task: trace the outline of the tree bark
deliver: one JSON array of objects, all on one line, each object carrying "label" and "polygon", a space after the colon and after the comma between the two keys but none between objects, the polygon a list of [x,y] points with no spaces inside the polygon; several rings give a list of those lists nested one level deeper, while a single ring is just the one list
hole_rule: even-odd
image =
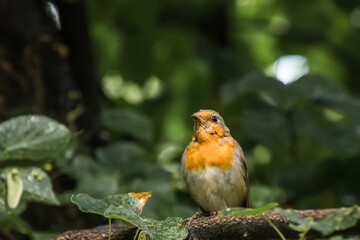
[{"label": "tree bark", "polygon": [[[81,240],[85,239],[90,240],[99,240],[101,239],[108,240],[109,226],[107,225],[103,225],[91,229],[81,230],[73,230],[65,232],[58,236],[54,237],[48,240]],[[112,224],[111,227],[111,239],[114,240],[120,240],[133,239],[135,235],[137,229],[134,227],[128,227],[127,225],[123,224]]]},{"label": "tree bark", "polygon": [[75,88],[68,61],[69,51],[68,47],[64,44],[54,23],[46,12],[46,5],[45,1],[30,0],[1,0],[0,5],[0,106],[0,120],[4,120],[12,116],[14,109],[17,114],[30,112],[45,113],[62,122],[66,122],[66,115],[69,110],[67,102],[68,92]]},{"label": "tree bark", "polygon": [[[86,131],[92,134],[87,141],[93,145],[102,144],[96,135],[99,130],[98,124],[99,106],[101,91],[96,73],[96,66],[92,50],[92,44],[88,29],[88,22],[86,12],[85,1],[75,1],[70,2],[60,0],[56,1],[61,22],[61,30],[57,29],[56,25],[49,12],[48,0],[0,0],[0,122],[14,115],[29,113],[42,113],[50,116],[63,123],[69,123],[70,127]],[[79,113],[76,119],[69,119],[69,112],[74,111],[79,108]],[[72,122],[76,120],[76,124]]]},{"label": "tree bark", "polygon": [[[78,88],[82,95],[82,101],[84,105],[84,111],[77,120],[77,126],[86,130],[93,130],[97,126],[99,111],[99,102],[101,94],[101,90],[96,71],[96,64],[93,49],[92,41],[90,37],[86,3],[84,0],[71,2],[63,0],[56,0],[55,3],[59,11],[61,22],[61,35],[69,49],[69,62],[71,66],[71,71]],[[96,141],[99,139],[90,139],[92,144],[97,145],[97,143],[92,141]]]},{"label": "tree bark", "polygon": [[[187,222],[189,229],[188,240],[217,239],[245,239],[249,240],[266,239],[280,239],[279,235],[275,231],[264,218],[259,215],[254,215],[250,216],[233,217],[221,218],[217,216],[203,217],[195,218]],[[83,230],[75,230],[69,231],[52,238],[51,240],[83,239],[94,240],[108,239],[108,224],[91,229]],[[290,221],[273,211],[268,211],[266,215],[282,233],[288,239],[299,239],[299,233],[289,228]],[[112,224],[112,240],[127,239],[133,239],[136,231],[136,227],[128,227],[123,224]],[[298,213],[305,217],[312,217],[316,220],[320,220],[329,215],[337,212],[341,208],[333,209],[297,210]],[[360,235],[360,221],[356,226],[346,230],[334,232],[332,235],[339,234],[346,236],[353,236]],[[306,236],[309,238],[319,238],[323,237],[319,232],[313,231],[309,231]]]}]

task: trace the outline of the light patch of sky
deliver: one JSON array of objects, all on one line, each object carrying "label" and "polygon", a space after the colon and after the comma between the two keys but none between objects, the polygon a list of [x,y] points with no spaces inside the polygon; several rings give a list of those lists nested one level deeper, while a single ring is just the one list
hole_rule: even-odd
[{"label": "light patch of sky", "polygon": [[297,80],[301,77],[309,72],[309,68],[307,64],[307,61],[306,57],[299,55],[286,55],[281,57],[276,60],[276,61],[271,67],[269,72],[268,73],[269,75],[274,77],[285,84],[287,84],[293,82]]}]

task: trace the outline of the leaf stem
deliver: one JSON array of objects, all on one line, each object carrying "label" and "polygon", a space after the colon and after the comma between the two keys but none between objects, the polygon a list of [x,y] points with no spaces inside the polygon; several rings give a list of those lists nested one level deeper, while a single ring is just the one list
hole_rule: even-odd
[{"label": "leaf stem", "polygon": [[133,240],[137,240],[138,239],[139,231],[140,233],[140,228],[138,228],[136,232]]},{"label": "leaf stem", "polygon": [[267,217],[266,216],[263,212],[261,215],[270,225],[271,225],[281,238],[282,240],[286,240],[286,239],[279,229],[275,226],[271,220]]},{"label": "leaf stem", "polygon": [[310,229],[309,227],[308,229],[307,229],[300,234],[300,239],[298,240],[305,240],[306,239],[305,236]]}]

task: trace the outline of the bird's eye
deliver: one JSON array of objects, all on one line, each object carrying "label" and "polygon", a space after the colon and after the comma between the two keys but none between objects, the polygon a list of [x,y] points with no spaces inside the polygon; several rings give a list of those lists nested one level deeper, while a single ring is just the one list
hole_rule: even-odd
[{"label": "bird's eye", "polygon": [[216,123],[218,120],[216,116],[212,116],[211,119],[212,122]]}]

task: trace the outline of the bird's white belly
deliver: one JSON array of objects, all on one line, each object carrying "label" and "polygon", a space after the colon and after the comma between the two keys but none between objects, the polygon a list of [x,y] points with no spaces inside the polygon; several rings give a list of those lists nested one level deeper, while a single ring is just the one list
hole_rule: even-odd
[{"label": "bird's white belly", "polygon": [[211,212],[221,210],[228,207],[232,207],[241,206],[246,192],[244,179],[241,173],[239,164],[235,164],[232,168],[225,170],[214,167],[206,166],[204,170],[192,171],[185,177],[187,182],[192,184],[187,186],[195,201],[203,210]]}]

